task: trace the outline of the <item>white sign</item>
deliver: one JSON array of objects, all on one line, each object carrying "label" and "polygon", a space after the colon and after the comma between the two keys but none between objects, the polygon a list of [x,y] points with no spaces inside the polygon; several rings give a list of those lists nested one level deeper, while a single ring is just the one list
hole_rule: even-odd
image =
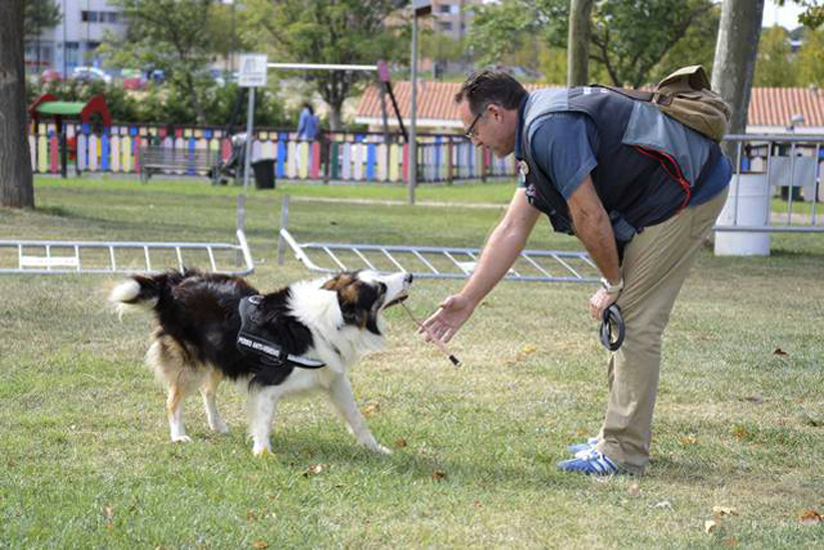
[{"label": "white sign", "polygon": [[244,54],[239,56],[240,62],[239,86],[244,87],[261,87],[266,86],[267,81],[268,59],[267,55],[263,54]]}]

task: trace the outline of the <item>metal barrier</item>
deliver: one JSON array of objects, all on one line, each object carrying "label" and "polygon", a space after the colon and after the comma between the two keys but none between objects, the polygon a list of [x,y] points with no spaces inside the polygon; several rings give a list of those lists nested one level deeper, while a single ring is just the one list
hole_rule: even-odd
[{"label": "metal barrier", "polygon": [[[299,243],[288,230],[289,207],[289,196],[283,197],[278,247],[278,264],[283,265],[286,245],[290,247],[297,259],[312,271],[327,273],[365,268],[381,272],[408,272],[419,278],[435,278],[460,279],[468,277],[473,271],[480,253],[480,249],[453,247],[440,247],[336,243]],[[566,251],[523,250],[506,277],[506,280],[544,282],[578,282],[591,283],[599,281],[599,272],[586,252]]]},{"label": "metal barrier", "polygon": [[243,228],[244,211],[244,196],[238,195],[236,243],[152,242],[0,240],[0,273],[33,274],[71,274],[151,273],[174,268],[181,270],[187,267],[200,267],[212,272],[236,275],[246,275],[253,272],[254,264]]},{"label": "metal barrier", "polygon": [[[772,135],[750,134],[745,135],[729,135],[724,138],[726,142],[735,144],[736,155],[732,160],[735,171],[731,184],[730,199],[735,206],[727,220],[714,226],[714,231],[757,232],[824,232],[824,222],[818,212],[818,202],[821,195],[820,183],[821,165],[824,160],[824,135]],[[761,212],[754,212],[746,207],[747,203],[743,194],[748,184],[751,191],[759,195]],[[773,197],[776,189],[780,189],[781,195],[786,201],[786,212],[773,212]],[[751,219],[756,219],[759,223],[753,224]]]}]

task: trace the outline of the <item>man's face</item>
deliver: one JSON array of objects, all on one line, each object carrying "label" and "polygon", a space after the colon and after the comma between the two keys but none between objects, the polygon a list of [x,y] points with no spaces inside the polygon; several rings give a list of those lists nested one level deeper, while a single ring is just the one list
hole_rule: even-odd
[{"label": "man's face", "polygon": [[501,158],[506,156],[514,151],[515,135],[514,119],[509,121],[508,113],[496,104],[487,104],[479,113],[473,114],[470,109],[468,101],[464,100],[459,103],[459,116],[465,132],[475,145],[488,147],[496,156]]}]

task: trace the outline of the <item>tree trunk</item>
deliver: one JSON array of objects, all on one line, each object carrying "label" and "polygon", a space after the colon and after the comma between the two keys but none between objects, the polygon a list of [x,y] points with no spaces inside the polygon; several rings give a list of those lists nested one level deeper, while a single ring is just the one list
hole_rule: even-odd
[{"label": "tree trunk", "polygon": [[335,102],[329,102],[329,123],[330,131],[341,131],[343,127],[343,118],[342,109],[343,101],[337,101]]},{"label": "tree trunk", "polygon": [[589,84],[588,67],[589,47],[591,31],[591,12],[594,0],[570,0],[569,30],[567,48],[567,85],[576,86]]},{"label": "tree trunk", "polygon": [[34,207],[34,195],[28,139],[25,93],[24,58],[24,40],[22,30],[24,22],[24,0],[2,0],[0,4],[0,206],[17,207]]},{"label": "tree trunk", "polygon": [[[748,107],[750,100],[764,8],[764,0],[723,0],[722,11],[712,73],[712,86],[731,107],[731,118],[727,133],[732,134],[742,134],[746,132]],[[737,154],[737,144],[725,142],[722,147],[726,155],[735,163]]]}]

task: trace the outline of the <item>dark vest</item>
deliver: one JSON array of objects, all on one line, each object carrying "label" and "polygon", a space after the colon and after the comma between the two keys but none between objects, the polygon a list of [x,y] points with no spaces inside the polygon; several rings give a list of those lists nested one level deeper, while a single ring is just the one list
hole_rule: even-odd
[{"label": "dark vest", "polygon": [[525,180],[528,199],[532,205],[547,215],[556,231],[573,234],[574,230],[566,201],[532,157],[531,139],[540,122],[554,112],[581,112],[590,117],[598,131],[599,145],[596,155],[598,164],[591,174],[596,191],[610,217],[619,251],[644,227],[663,222],[686,206],[694,190],[700,188],[709,170],[720,159],[720,148],[712,141],[663,114],[654,105],[633,100],[604,88],[576,87],[577,88],[539,90],[530,94],[523,109],[520,125],[522,158],[518,158],[521,175]]}]

